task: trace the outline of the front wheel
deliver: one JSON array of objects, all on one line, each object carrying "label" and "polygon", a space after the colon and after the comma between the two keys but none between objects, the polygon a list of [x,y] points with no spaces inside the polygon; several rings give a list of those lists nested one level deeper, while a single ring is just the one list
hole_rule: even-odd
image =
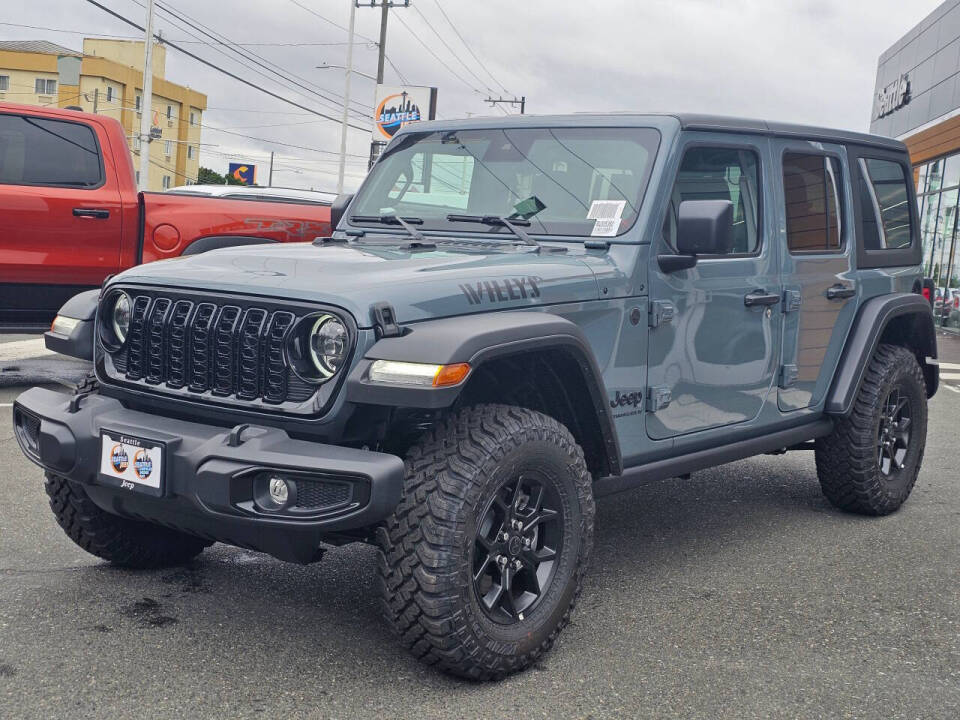
[{"label": "front wheel", "polygon": [[525,668],[548,650],[569,619],[579,593],[592,542],[594,507],[590,478],[581,449],[566,428],[554,419],[529,409],[500,405],[480,405],[460,410],[434,429],[406,455],[407,474],[403,497],[394,515],[378,530],[381,587],[385,616],[410,651],[421,660],[456,675],[476,679],[494,679]]},{"label": "front wheel", "polygon": [[869,515],[886,515],[898,509],[908,497],[916,481],[924,453],[927,427],[927,405],[926,388],[922,372],[913,353],[903,347],[881,344],[871,359],[852,411],[848,417],[838,419],[832,434],[817,440],[815,447],[817,472],[824,494],[833,505],[845,511]]}]

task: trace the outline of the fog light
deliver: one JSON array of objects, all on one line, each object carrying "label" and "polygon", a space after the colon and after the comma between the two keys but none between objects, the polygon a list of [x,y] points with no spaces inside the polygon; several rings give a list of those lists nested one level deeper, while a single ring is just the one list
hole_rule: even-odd
[{"label": "fog light", "polygon": [[285,506],[289,499],[290,493],[287,480],[277,477],[271,477],[269,481],[269,493],[271,500],[279,506]]}]

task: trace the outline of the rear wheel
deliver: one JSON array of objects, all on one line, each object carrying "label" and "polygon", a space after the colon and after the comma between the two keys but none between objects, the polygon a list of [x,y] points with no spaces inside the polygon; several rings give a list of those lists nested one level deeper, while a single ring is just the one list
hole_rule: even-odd
[{"label": "rear wheel", "polygon": [[817,440],[815,453],[819,480],[824,494],[833,505],[846,511],[870,515],[884,515],[896,511],[908,497],[917,479],[925,447],[927,423],[927,403],[925,382],[915,356],[904,347],[882,344],[872,357],[851,414],[838,420],[832,434]]},{"label": "rear wheel", "polygon": [[549,649],[569,619],[579,593],[592,541],[594,509],[590,478],[581,450],[567,429],[551,417],[527,409],[501,405],[481,405],[460,410],[408,451],[404,496],[394,515],[378,530],[381,587],[386,618],[409,650],[422,661],[457,675],[475,679],[495,679],[528,666]]}]

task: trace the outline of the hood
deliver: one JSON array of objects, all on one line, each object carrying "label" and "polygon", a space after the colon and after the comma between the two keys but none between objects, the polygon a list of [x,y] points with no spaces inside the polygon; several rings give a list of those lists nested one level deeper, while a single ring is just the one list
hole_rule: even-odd
[{"label": "hood", "polygon": [[360,327],[370,327],[370,306],[383,300],[394,306],[399,323],[480,312],[597,299],[598,281],[581,254],[544,251],[539,254],[505,244],[502,249],[485,245],[475,248],[457,245],[428,250],[407,250],[392,244],[335,244],[319,245],[297,243],[238,247],[145,264],[119,274],[112,282],[202,289],[321,303],[337,306],[351,313]]}]

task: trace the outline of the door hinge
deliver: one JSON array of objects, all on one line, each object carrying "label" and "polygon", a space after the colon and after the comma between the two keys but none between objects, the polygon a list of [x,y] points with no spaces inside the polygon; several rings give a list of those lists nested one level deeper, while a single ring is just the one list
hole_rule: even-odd
[{"label": "door hinge", "polygon": [[646,409],[650,412],[656,412],[666,408],[670,405],[671,399],[671,392],[670,388],[664,387],[650,387],[647,391],[647,400]]},{"label": "door hinge", "polygon": [[802,296],[800,291],[792,290],[788,290],[784,292],[782,308],[783,313],[795,312],[801,307],[802,301]]},{"label": "door hinge", "polygon": [[660,324],[671,322],[674,316],[675,310],[673,304],[668,301],[652,301],[649,306],[648,317],[648,326],[652,328],[658,327]]},{"label": "door hinge", "polygon": [[786,364],[781,366],[779,387],[783,389],[789,388],[797,381],[798,375],[798,369],[796,365],[792,364]]}]

